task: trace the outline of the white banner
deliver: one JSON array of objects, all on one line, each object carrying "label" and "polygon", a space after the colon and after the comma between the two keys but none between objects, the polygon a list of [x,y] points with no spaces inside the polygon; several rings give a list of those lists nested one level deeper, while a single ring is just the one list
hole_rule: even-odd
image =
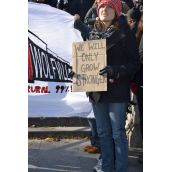
[{"label": "white banner", "polygon": [[29,2],[28,5],[28,15],[29,19],[28,28],[28,77],[29,80],[28,85],[28,117],[49,117],[72,116],[79,116],[86,117],[91,111],[91,105],[88,100],[86,96],[85,92],[80,92],[76,93],[72,92],[71,79],[69,76],[69,72],[71,71],[72,49],[72,43],[74,42],[83,41],[79,31],[75,30],[73,27],[74,20],[73,16],[65,12],[44,4],[33,3]]}]

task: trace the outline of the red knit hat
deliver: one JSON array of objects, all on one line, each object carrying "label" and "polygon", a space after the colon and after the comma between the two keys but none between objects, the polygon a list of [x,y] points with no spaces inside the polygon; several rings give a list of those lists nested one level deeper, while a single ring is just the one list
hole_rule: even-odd
[{"label": "red knit hat", "polygon": [[121,0],[101,0],[99,4],[98,3],[97,14],[99,11],[100,7],[101,7],[105,4],[107,4],[112,8],[114,9],[117,15],[118,18],[120,16],[122,11],[122,7]]}]

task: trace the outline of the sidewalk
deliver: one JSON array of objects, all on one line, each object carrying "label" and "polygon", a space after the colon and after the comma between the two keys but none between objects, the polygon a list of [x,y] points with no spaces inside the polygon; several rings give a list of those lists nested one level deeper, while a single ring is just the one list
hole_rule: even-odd
[{"label": "sidewalk", "polygon": [[[90,154],[86,152],[83,151],[84,146],[90,144],[89,140],[85,138],[80,138],[82,139],[61,139],[58,141],[53,141],[46,139],[41,140],[35,139],[29,139],[28,142],[28,172],[56,172],[54,171],[61,172],[92,172],[92,168],[97,163],[96,159],[98,158],[99,154]],[[138,163],[138,155],[142,153],[142,149],[140,148],[131,148],[129,152],[129,168],[128,172],[142,172],[143,168],[142,164]]]},{"label": "sidewalk", "polygon": [[[86,145],[90,145],[90,141],[88,138],[90,135],[90,128],[87,124],[85,119],[79,118],[73,118],[51,119],[29,119],[30,121],[28,131],[28,138],[29,136],[28,145],[28,172],[87,172],[91,172],[97,161],[99,154],[90,154],[82,150]],[[138,162],[138,156],[142,154],[142,148],[129,148],[129,168],[128,172],[143,172],[143,165]],[[67,137],[69,139],[63,139]]]}]

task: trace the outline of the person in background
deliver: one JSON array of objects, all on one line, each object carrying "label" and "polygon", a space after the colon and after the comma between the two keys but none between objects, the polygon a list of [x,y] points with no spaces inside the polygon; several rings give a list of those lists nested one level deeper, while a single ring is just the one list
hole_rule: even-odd
[{"label": "person in background", "polygon": [[97,17],[98,17],[97,11],[98,3],[102,0],[95,0],[94,4],[92,6],[88,11],[85,16],[84,21],[84,23],[88,25],[89,27],[93,28],[93,26],[95,22]]},{"label": "person in background", "polygon": [[57,6],[57,8],[65,11],[71,14],[72,15],[76,14],[76,13],[80,15],[82,21],[84,22],[84,18],[88,10],[89,10],[93,3],[93,0],[59,0]]},{"label": "person in background", "polygon": [[102,160],[101,168],[96,171],[99,172],[127,172],[128,164],[128,144],[126,136],[125,125],[127,105],[130,100],[130,82],[133,76],[138,69],[139,63],[139,59],[138,50],[135,38],[133,34],[130,30],[126,20],[124,16],[121,16],[122,8],[120,0],[101,0],[98,6],[97,10],[99,19],[95,22],[93,30],[79,20],[79,16],[77,15],[74,16],[74,27],[79,30],[90,40],[101,39],[106,39],[107,43],[107,64],[104,68],[99,71],[99,75],[107,76],[107,91],[91,92],[87,93],[89,100],[92,104],[93,110],[95,116],[100,144]]},{"label": "person in background", "polygon": [[[97,127],[96,122],[93,111],[91,111],[90,115],[89,113],[87,120],[88,118],[88,123],[91,129],[91,134],[90,141],[91,145],[88,145],[84,147],[84,151],[88,152],[89,153],[100,153],[100,146],[99,139],[97,131]],[[99,158],[100,160],[100,157]]]},{"label": "person in background", "polygon": [[134,7],[138,9],[139,9],[140,12],[143,12],[143,0],[133,0]]},{"label": "person in background", "polygon": [[131,30],[132,30],[135,35],[137,43],[137,45],[139,49],[140,63],[140,67],[138,71],[136,73],[133,79],[134,83],[135,81],[137,91],[135,93],[137,99],[139,111],[140,119],[140,127],[142,139],[143,139],[143,15],[141,15],[141,13],[133,8],[129,10],[127,14],[127,19]]},{"label": "person in background", "polygon": [[[136,37],[139,48],[140,63],[141,63],[139,71],[136,73],[135,78],[136,83],[137,87],[137,92],[136,96],[138,105],[140,121],[140,128],[142,140],[142,144],[143,142],[143,16],[141,16],[140,21],[139,21],[137,30]],[[140,156],[138,161],[141,163],[143,163],[143,155]]]},{"label": "person in background", "polygon": [[[98,135],[97,130],[96,122],[93,111],[91,113],[91,118],[89,114],[88,121],[89,125],[91,129],[91,135],[90,142],[91,140],[91,145],[87,145],[84,149],[86,152],[91,153],[99,153],[100,151],[100,147]],[[85,17],[84,22],[86,24],[91,28],[93,28],[94,22],[95,24],[96,19],[98,16],[97,11],[97,7],[100,0],[95,0],[94,4],[92,6],[88,11]],[[84,37],[83,39],[85,39]]]},{"label": "person in background", "polygon": [[134,5],[133,0],[123,0],[128,6],[130,9],[134,7]]},{"label": "person in background", "polygon": [[77,14],[81,14],[82,8],[81,4],[81,0],[58,0],[57,8],[67,12],[72,15],[73,15],[77,13]]},{"label": "person in background", "polygon": [[140,19],[142,14],[141,13],[139,9],[134,7],[132,8],[128,11],[126,15],[127,19],[129,25],[131,30],[132,30],[134,34],[136,34],[138,25]]},{"label": "person in background", "polygon": [[[133,8],[128,11],[127,16],[128,23],[131,29],[135,35],[137,43],[137,45],[139,49],[140,63],[140,67],[138,71],[136,73],[133,79],[132,85],[133,83],[136,88],[136,90],[134,94],[136,97],[138,106],[140,122],[140,129],[142,140],[143,143],[143,11],[140,11],[140,8],[133,7]],[[139,156],[139,162],[142,163],[143,161],[143,156]],[[138,5],[137,7],[139,7]]]},{"label": "person in background", "polygon": [[85,16],[88,11],[92,6],[94,2],[94,0],[80,0],[81,2],[81,13],[79,14],[80,16],[81,21],[84,22]]},{"label": "person in background", "polygon": [[122,4],[122,13],[123,15],[127,14],[127,13],[129,10],[130,9],[126,2],[122,0],[121,2]]},{"label": "person in background", "polygon": [[58,0],[57,4],[57,8],[61,10],[67,11],[68,1],[69,0]]}]

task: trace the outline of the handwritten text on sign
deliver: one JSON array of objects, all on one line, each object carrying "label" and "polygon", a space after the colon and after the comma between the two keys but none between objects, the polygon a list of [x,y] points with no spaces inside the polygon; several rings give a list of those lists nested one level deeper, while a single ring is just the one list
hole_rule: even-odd
[{"label": "handwritten text on sign", "polygon": [[76,74],[73,79],[73,90],[71,90],[75,92],[90,91],[107,91],[107,78],[103,76],[99,75],[99,70],[106,66],[106,42],[105,38],[100,40],[96,40],[88,41],[73,43],[72,50],[72,62],[73,70]]}]

